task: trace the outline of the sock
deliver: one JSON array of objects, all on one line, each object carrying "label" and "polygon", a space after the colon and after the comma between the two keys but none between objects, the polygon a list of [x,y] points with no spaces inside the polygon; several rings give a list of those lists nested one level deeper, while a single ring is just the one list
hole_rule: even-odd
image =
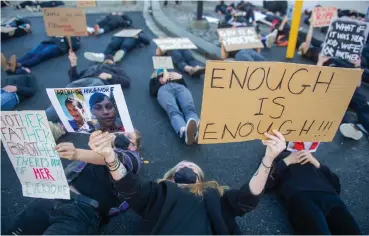
[{"label": "sock", "polygon": [[87,31],[92,34],[93,32],[94,34],[94,28],[90,27],[87,27]]}]

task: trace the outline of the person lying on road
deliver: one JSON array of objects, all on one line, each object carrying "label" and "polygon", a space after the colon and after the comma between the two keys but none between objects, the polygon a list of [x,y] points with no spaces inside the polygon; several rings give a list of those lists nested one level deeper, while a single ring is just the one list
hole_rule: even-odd
[{"label": "person lying on road", "polygon": [[87,27],[87,31],[91,34],[93,33],[95,36],[110,32],[116,29],[121,28],[126,28],[132,25],[132,20],[126,15],[122,12],[113,12],[103,17],[103,19],[97,22],[98,23],[93,26],[95,27]]}]

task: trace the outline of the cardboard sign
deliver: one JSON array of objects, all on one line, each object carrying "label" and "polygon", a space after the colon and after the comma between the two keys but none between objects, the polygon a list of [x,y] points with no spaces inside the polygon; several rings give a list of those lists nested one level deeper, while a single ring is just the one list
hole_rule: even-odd
[{"label": "cardboard sign", "polygon": [[265,139],[264,133],[273,129],[279,130],[285,137],[287,141],[317,141],[328,142],[332,140],[338,128],[362,74],[363,70],[355,69],[338,68],[277,62],[241,62],[207,61],[202,104],[200,132],[199,139],[199,144],[238,142],[256,139]]},{"label": "cardboard sign", "polygon": [[245,49],[262,48],[264,47],[262,43],[258,37],[256,32],[254,28],[252,27],[244,27],[240,28],[226,28],[218,29],[217,31],[220,37],[221,42],[224,46],[227,52],[241,50],[241,49]]},{"label": "cardboard sign", "polygon": [[143,29],[125,29],[115,34],[114,35],[114,36],[119,37],[134,37],[138,35],[142,30]]},{"label": "cardboard sign", "polygon": [[3,27],[2,25],[1,29],[1,33],[8,33],[13,32],[18,28],[12,27]]},{"label": "cardboard sign", "polygon": [[172,69],[174,68],[172,60],[173,59],[169,56],[153,56],[153,65],[154,69]]},{"label": "cardboard sign", "polygon": [[52,134],[44,111],[2,111],[0,116],[1,122],[1,140],[16,172],[22,186],[22,190],[23,196],[36,198],[59,199],[70,199],[70,195],[69,186],[67,182],[62,164],[57,152],[54,150],[55,142]]},{"label": "cardboard sign", "polygon": [[46,32],[48,36],[55,36],[59,37],[68,36],[88,36],[87,29],[85,13],[83,9],[69,8],[43,8],[43,13]]},{"label": "cardboard sign", "polygon": [[323,55],[330,57],[336,57],[345,60],[349,61],[354,62],[360,59],[362,50],[365,43],[367,39],[369,30],[369,23],[360,21],[356,21],[348,18],[335,18],[331,23],[328,30],[322,50]]},{"label": "cardboard sign", "polygon": [[96,1],[94,0],[86,0],[88,1],[77,0],[77,7],[81,8],[90,7],[96,7]]},{"label": "cardboard sign", "polygon": [[313,9],[312,16],[312,21],[313,27],[322,27],[329,26],[332,19],[336,17],[337,15],[337,8],[333,7],[316,7]]},{"label": "cardboard sign", "polygon": [[112,85],[108,86],[99,86],[93,87],[71,88],[47,89],[47,93],[50,99],[52,104],[64,126],[68,132],[90,133],[96,130],[99,130],[113,132],[134,132],[134,130],[122,90],[120,85]]},{"label": "cardboard sign", "polygon": [[165,51],[179,49],[197,49],[196,45],[191,42],[188,38],[158,38],[152,40],[157,44],[160,49]]}]

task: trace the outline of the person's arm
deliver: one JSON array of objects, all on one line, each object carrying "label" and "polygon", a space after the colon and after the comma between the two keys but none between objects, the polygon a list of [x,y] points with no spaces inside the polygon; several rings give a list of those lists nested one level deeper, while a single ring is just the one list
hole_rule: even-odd
[{"label": "person's arm", "polygon": [[302,49],[303,54],[306,54],[310,46],[313,34],[313,26],[312,21],[309,27],[308,32],[306,36],[305,43]]},{"label": "person's arm", "polygon": [[77,57],[74,52],[70,50],[69,52],[69,56],[68,57],[70,61],[70,67],[68,71],[68,75],[69,75],[70,82],[72,82],[79,79],[80,77],[77,70]]},{"label": "person's arm", "polygon": [[221,43],[221,59],[226,60],[229,56],[229,54],[225,49],[224,45]]},{"label": "person's arm", "polygon": [[111,75],[113,76],[112,77],[109,81],[110,84],[120,84],[122,88],[129,88],[130,86],[130,78],[125,72],[122,68],[116,67],[114,69],[115,73]]},{"label": "person's arm", "polygon": [[122,15],[122,17],[124,20],[126,24],[126,26],[131,26],[132,24],[132,19],[126,15],[124,15],[126,14]]},{"label": "person's arm", "polygon": [[24,75],[26,79],[26,86],[17,86],[17,94],[18,94],[25,97],[30,97],[34,95],[36,93],[37,89],[37,80],[34,75],[28,74],[26,75]]},{"label": "person's arm", "polygon": [[222,202],[227,209],[235,216],[241,216],[255,208],[259,201],[261,193],[263,192],[265,186],[273,163],[275,158],[286,148],[286,144],[285,140],[283,136],[279,131],[273,130],[275,136],[267,133],[264,134],[270,139],[262,141],[265,146],[267,146],[265,154],[255,173],[251,179],[248,184],[243,185],[240,190],[234,190],[226,191],[222,198]]},{"label": "person's arm", "polygon": [[160,81],[156,78],[152,78],[154,79],[150,79],[149,90],[150,95],[153,96],[157,96],[158,91],[161,86],[161,85]]},{"label": "person's arm", "polygon": [[334,188],[338,194],[341,192],[341,186],[339,177],[328,168],[327,166],[320,164],[320,168],[319,169],[320,171],[326,178]]}]

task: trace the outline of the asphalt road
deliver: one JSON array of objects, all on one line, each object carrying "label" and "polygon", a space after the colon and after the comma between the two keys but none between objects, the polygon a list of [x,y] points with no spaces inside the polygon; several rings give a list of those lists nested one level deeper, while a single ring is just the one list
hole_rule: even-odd
[{"label": "asphalt road", "polygon": [[[149,79],[153,70],[151,57],[155,51],[155,44],[146,47],[137,49],[125,56],[121,65],[132,79],[132,84],[131,88],[123,90],[134,126],[141,131],[143,139],[143,148],[141,152],[144,159],[149,161],[142,173],[144,179],[151,180],[159,178],[170,168],[180,161],[185,159],[199,164],[203,169],[208,180],[214,179],[225,185],[236,188],[240,186],[251,178],[264,153],[264,147],[259,140],[241,143],[210,145],[196,145],[188,147],[182,143],[173,131],[165,112],[161,110],[155,98],[150,97],[148,89]],[[343,199],[357,220],[364,234],[369,234],[369,201],[367,197],[369,193],[369,147],[367,138],[359,141],[346,140],[338,133],[333,142],[321,145],[316,155],[321,162],[330,166],[332,170],[338,173],[341,179]],[[274,195],[264,195],[256,210],[237,220],[244,234],[288,234],[292,233],[288,225],[284,211],[278,203]],[[70,65],[66,55],[45,62],[33,68],[33,73],[37,76],[39,90],[33,98],[19,105],[18,110],[40,110],[48,108],[49,102],[45,89],[63,87],[68,83],[67,71]],[[3,147],[1,149],[1,219],[2,233],[7,228],[12,220],[27,204],[31,199],[22,196],[20,183]],[[8,57],[13,54],[20,56],[30,50],[46,37],[42,17],[30,18],[33,28],[33,33],[29,35],[2,43],[2,52]],[[135,234],[140,227],[140,219],[132,210],[112,218],[109,224],[102,229],[103,234]],[[113,32],[96,38],[92,37],[83,38],[81,47],[77,53],[79,69],[85,68],[92,63],[83,58],[83,52],[88,51],[102,52],[107,45]],[[194,97],[197,111],[200,115],[203,81],[185,76],[186,81]],[[58,141],[70,141],[80,148],[87,148],[88,135],[79,134],[68,134]],[[285,48],[274,48],[263,53],[271,61],[284,61]],[[127,13],[133,20],[135,26],[143,29],[150,37],[154,37],[145,24],[142,13]],[[87,15],[88,24],[94,24],[101,15]],[[293,62],[306,63],[297,56]]]}]

